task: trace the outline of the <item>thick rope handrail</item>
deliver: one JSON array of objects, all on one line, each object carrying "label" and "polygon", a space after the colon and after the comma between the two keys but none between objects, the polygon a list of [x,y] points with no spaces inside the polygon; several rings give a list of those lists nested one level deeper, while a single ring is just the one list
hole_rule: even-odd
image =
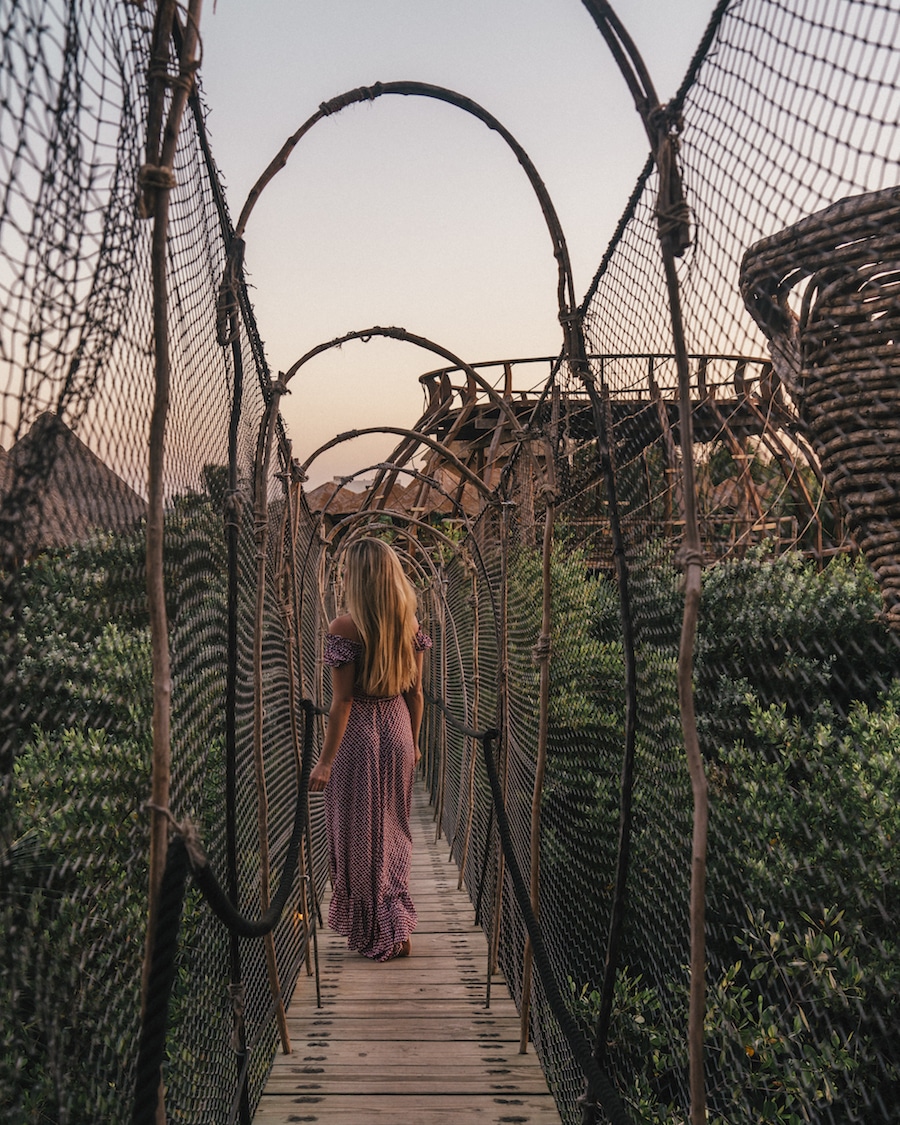
[{"label": "thick rope handrail", "polygon": [[490,745],[501,735],[497,729],[490,729],[480,735],[502,849],[513,885],[516,899],[532,945],[534,964],[541,981],[548,1004],[587,1080],[588,1088],[583,1103],[583,1123],[590,1125],[597,1120],[596,1113],[600,1105],[613,1125],[635,1125],[616,1089],[593,1055],[591,1047],[565,1003],[548,957],[540,925],[532,910],[529,892],[519,867],[514,848],[496,763]]},{"label": "thick rope handrail", "polygon": [[280,919],[291,888],[302,836],[305,828],[306,808],[305,796],[312,764],[313,715],[320,710],[305,699],[299,702],[305,713],[304,745],[294,821],[279,885],[267,909],[254,921],[237,910],[221,886],[208,862],[191,870],[194,880],[213,911],[230,930],[242,937],[261,937],[271,932]]},{"label": "thick rope handrail", "polygon": [[[132,1125],[155,1125],[161,1067],[164,1054],[169,1005],[175,973],[175,961],[188,871],[207,903],[232,934],[247,938],[266,937],[280,921],[292,887],[306,821],[307,806],[306,797],[312,761],[313,716],[321,710],[305,699],[299,702],[305,713],[303,754],[297,793],[294,822],[277,891],[263,914],[254,920],[240,913],[218,881],[198,840],[191,834],[191,848],[188,847],[187,832],[181,825],[169,843],[159,896],[145,1006],[140,1035]],[[169,811],[164,809],[168,823],[175,823]]]},{"label": "thick rope handrail", "polygon": [[634,1125],[611,1081],[598,1065],[591,1048],[566,1005],[554,975],[542,936],[540,925],[532,910],[530,896],[516,858],[496,764],[491,751],[491,744],[501,736],[496,728],[477,730],[463,723],[454,716],[445,703],[426,690],[424,694],[427,702],[441,712],[455,730],[482,743],[486,768],[493,798],[492,807],[497,823],[502,849],[513,884],[516,899],[532,944],[534,963],[549,1005],[572,1051],[588,1081],[589,1087],[584,1104],[585,1122],[592,1122],[597,1105],[601,1104],[613,1125]]},{"label": "thick rope handrail", "polygon": [[451,727],[459,733],[477,740],[482,741],[491,734],[499,733],[492,728],[481,730],[473,728],[463,723],[455,717],[444,702],[431,694],[428,690],[424,688],[424,696],[428,704],[441,712]]}]

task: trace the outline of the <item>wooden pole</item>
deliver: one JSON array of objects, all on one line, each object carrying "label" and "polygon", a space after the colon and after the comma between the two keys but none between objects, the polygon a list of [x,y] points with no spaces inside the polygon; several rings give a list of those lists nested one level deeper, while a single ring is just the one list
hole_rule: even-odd
[{"label": "wooden pole", "polygon": [[[154,393],[149,432],[148,499],[146,543],[146,577],[151,636],[153,694],[148,909],[148,918],[142,974],[142,1010],[146,1008],[148,983],[159,908],[159,897],[168,846],[168,814],[171,774],[171,673],[163,564],[164,547],[165,437],[170,394],[171,366],[168,333],[167,251],[171,189],[176,185],[172,169],[181,121],[193,79],[201,0],[190,0],[188,26],[182,41],[177,81],[168,76],[169,49],[176,9],[175,0],[161,0],[157,8],[149,85],[147,161],[141,172],[143,213],[152,216],[151,265],[153,307]],[[164,1091],[160,1075],[160,1092],[157,1102],[157,1122],[165,1125]],[[166,90],[170,83],[174,85],[167,118],[164,112]]]},{"label": "wooden pole", "polygon": [[[540,866],[541,804],[546,766],[549,719],[549,705],[552,609],[552,581],[551,568],[555,511],[555,501],[546,503],[542,553],[542,613],[541,634],[535,650],[535,659],[540,669],[538,738],[531,812],[530,855],[530,888],[531,904],[536,920],[540,913]],[[530,1001],[533,955],[530,937],[526,939],[523,959],[522,1002],[520,1016],[520,1053],[526,1053],[529,1034]]]},{"label": "wooden pole", "polygon": [[[257,449],[254,512],[257,566],[257,590],[254,638],[254,730],[253,745],[257,790],[257,815],[260,858],[260,896],[262,913],[268,909],[270,902],[270,860],[268,836],[268,806],[263,748],[263,635],[265,624],[266,576],[268,517],[267,492],[272,440],[283,384],[276,383],[269,386],[270,397],[261,424]],[[291,1054],[291,1044],[280,986],[274,940],[274,932],[270,930],[264,937],[266,967],[283,1053]]]}]

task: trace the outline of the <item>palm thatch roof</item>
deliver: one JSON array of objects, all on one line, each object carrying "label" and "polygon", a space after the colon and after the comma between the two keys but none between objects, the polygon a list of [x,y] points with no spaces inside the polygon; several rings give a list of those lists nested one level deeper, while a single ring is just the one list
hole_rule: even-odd
[{"label": "palm thatch roof", "polygon": [[27,433],[0,458],[0,509],[4,536],[15,537],[14,552],[18,557],[26,557],[41,549],[72,544],[96,530],[120,532],[130,528],[146,515],[146,502],[55,415],[45,412],[37,418]]}]

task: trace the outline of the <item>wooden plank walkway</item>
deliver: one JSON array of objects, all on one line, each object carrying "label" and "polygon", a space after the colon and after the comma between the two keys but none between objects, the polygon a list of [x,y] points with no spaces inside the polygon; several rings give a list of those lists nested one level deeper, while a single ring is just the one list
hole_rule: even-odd
[{"label": "wooden plank walkway", "polygon": [[344,940],[326,929],[319,932],[322,1007],[317,1009],[314,980],[302,973],[288,1015],[293,1054],[277,1056],[254,1120],[256,1125],[320,1122],[329,1125],[373,1125],[389,1121],[396,1125],[455,1125],[460,1122],[560,1125],[560,1119],[533,1048],[519,1054],[519,1018],[502,977],[493,978],[490,1009],[484,1007],[487,946],[482,930],[473,924],[474,911],[465,892],[457,891],[457,868],[447,860],[446,844],[434,845],[435,826],[423,787],[415,786],[412,821],[414,847],[411,889],[419,918],[410,957],[379,965],[348,951]]}]

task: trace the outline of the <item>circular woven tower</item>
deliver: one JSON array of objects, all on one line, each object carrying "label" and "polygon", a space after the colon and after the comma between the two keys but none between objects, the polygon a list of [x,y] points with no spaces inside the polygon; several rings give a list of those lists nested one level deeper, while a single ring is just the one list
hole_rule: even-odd
[{"label": "circular woven tower", "polygon": [[891,627],[900,629],[900,191],[900,187],[844,199],[749,248],[741,267],[741,292],[746,305],[767,336],[776,370],[793,398],[830,487],[841,506],[850,529],[877,576]]}]

